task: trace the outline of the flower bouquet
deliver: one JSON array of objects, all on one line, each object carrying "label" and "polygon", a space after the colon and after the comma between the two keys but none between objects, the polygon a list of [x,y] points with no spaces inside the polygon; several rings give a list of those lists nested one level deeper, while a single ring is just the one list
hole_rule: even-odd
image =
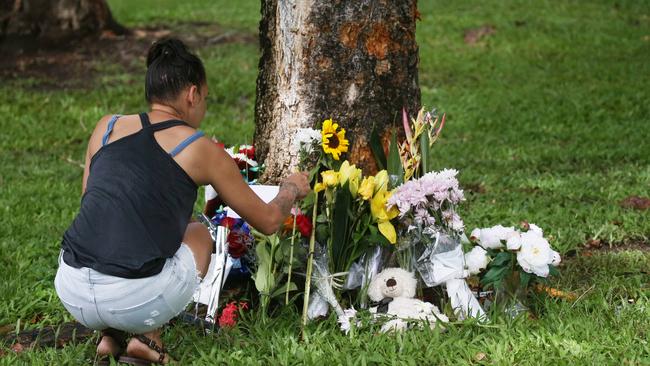
[{"label": "flower bouquet", "polygon": [[478,275],[481,286],[485,289],[494,289],[496,294],[495,301],[503,305],[507,314],[514,317],[525,311],[525,298],[530,285],[536,282],[545,282],[548,276],[558,274],[557,267],[561,260],[559,253],[552,249],[548,241],[543,235],[543,230],[536,225],[525,222],[518,228],[499,225],[488,228],[476,228],[471,232],[470,241],[475,244],[465,255],[467,269],[471,275]]},{"label": "flower bouquet", "polygon": [[[399,212],[400,239],[398,245],[399,260],[402,267],[408,270],[415,270],[425,247],[429,247],[434,241],[438,242],[441,234],[448,236],[453,241],[457,241],[458,245],[449,244],[455,247],[460,244],[459,239],[464,227],[463,221],[456,211],[458,204],[464,200],[464,192],[460,189],[456,176],[458,172],[452,169],[446,169],[439,172],[431,172],[418,179],[411,179],[395,189],[394,193],[388,201],[388,205],[397,208]],[[420,266],[419,270],[427,286],[432,286],[440,282],[429,278],[429,274],[423,273],[424,268]],[[447,251],[445,247],[436,248],[437,252]]]},{"label": "flower bouquet", "polygon": [[[391,209],[386,206],[387,201],[390,196],[388,171],[384,170],[372,176],[363,176],[361,169],[341,158],[348,150],[349,143],[346,137],[346,131],[330,118],[323,122],[321,131],[310,129],[300,129],[295,136],[294,143],[299,152],[299,169],[310,170],[310,178],[314,187],[314,193],[304,200],[302,208],[307,212],[312,211],[314,234],[311,239],[309,252],[328,259],[315,258],[317,264],[319,293],[324,294],[323,284],[331,283],[335,289],[341,289],[352,265],[367,253],[369,257],[375,247],[388,245],[397,241],[397,234],[392,221],[397,217],[397,208]],[[308,259],[307,281],[310,282],[313,261]],[[338,304],[331,301],[332,308],[339,309]],[[306,297],[309,297],[309,287],[306,282]],[[315,251],[321,245],[323,250]],[[333,297],[328,296],[328,301]]]}]

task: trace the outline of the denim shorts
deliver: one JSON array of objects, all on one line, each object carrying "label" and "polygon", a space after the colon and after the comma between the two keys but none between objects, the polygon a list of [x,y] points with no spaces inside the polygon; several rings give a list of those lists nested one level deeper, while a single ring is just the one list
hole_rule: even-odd
[{"label": "denim shorts", "polygon": [[172,258],[168,258],[160,274],[149,277],[134,279],[128,279],[104,274],[89,268],[74,268],[67,265],[60,254],[59,265],[54,284],[58,295],[64,306],[78,322],[91,329],[99,330],[113,328],[132,333],[140,334],[157,329],[184,310],[190,301],[200,281],[192,252],[186,244],[181,244],[179,249]]}]

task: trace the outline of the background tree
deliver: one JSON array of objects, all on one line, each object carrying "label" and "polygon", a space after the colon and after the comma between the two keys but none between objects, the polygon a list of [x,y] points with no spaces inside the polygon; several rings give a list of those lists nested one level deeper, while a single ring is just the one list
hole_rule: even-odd
[{"label": "background tree", "polygon": [[264,178],[272,183],[297,163],[297,152],[292,147],[293,136],[298,128],[313,127],[319,122],[331,117],[345,127],[351,140],[349,158],[363,167],[366,172],[376,169],[374,159],[368,146],[370,133],[374,124],[382,132],[393,123],[401,120],[401,110],[404,105],[412,114],[419,108],[420,96],[418,81],[418,48],[415,38],[417,11],[417,0],[366,0],[344,1],[318,0],[262,0],[260,31],[261,56],[257,86],[255,145],[267,167]]},{"label": "background tree", "polygon": [[58,40],[69,37],[76,38],[91,35],[97,35],[107,30],[117,34],[125,34],[127,30],[115,21],[105,0],[0,0],[0,39],[9,35],[26,36],[44,39]]}]

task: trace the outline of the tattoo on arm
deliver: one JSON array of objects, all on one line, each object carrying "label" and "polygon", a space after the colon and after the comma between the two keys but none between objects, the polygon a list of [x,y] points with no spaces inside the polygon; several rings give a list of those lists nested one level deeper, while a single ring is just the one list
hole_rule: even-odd
[{"label": "tattoo on arm", "polygon": [[286,182],[281,185],[278,195],[270,203],[278,206],[283,216],[284,217],[288,216],[298,194],[298,187],[294,183],[290,182]]}]

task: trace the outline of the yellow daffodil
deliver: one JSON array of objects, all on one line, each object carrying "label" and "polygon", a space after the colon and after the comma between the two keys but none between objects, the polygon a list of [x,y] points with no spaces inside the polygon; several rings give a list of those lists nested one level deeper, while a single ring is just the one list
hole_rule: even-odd
[{"label": "yellow daffodil", "polygon": [[399,214],[398,209],[394,206],[387,210],[386,204],[392,193],[387,191],[380,191],[372,198],[370,207],[371,209],[371,214],[373,218],[378,224],[378,228],[382,235],[388,239],[391,244],[396,244],[396,232],[394,226],[389,222]]},{"label": "yellow daffodil", "polygon": [[375,175],[375,192],[386,191],[388,190],[388,184],[389,180],[388,178],[388,174],[386,170],[382,170]]},{"label": "yellow daffodil", "polygon": [[348,151],[349,141],[345,137],[345,129],[341,128],[338,132],[338,124],[332,121],[332,119],[324,120],[321,132],[322,136],[322,143],[323,149],[326,154],[332,154],[332,156],[335,160],[339,160],[340,154]]},{"label": "yellow daffodil", "polygon": [[368,200],[372,198],[374,191],[375,184],[375,180],[374,176],[370,176],[368,177],[364,177],[358,189],[358,193],[362,198],[364,200]]}]

